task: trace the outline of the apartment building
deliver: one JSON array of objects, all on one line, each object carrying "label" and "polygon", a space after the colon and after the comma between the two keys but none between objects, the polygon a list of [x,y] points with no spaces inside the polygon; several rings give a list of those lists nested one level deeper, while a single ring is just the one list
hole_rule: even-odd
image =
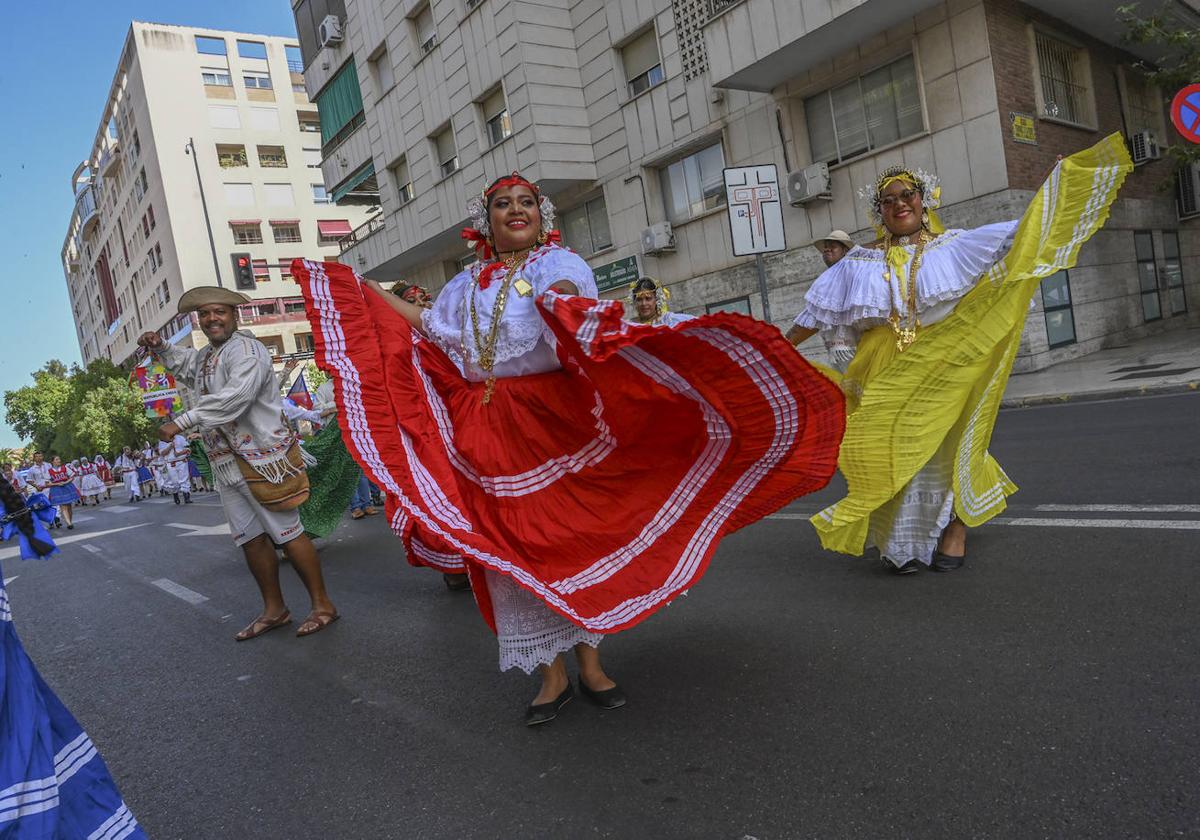
[{"label": "apartment building", "polygon": [[134,356],[139,334],[155,330],[170,342],[206,342],[193,317],[176,315],[177,298],[190,287],[218,284],[237,289],[234,255],[250,255],[253,279],[242,289],[255,300],[242,308],[242,323],[264,341],[276,356],[312,351],[312,338],[298,290],[285,264],[295,257],[334,259],[339,255],[338,240],[369,217],[370,203],[333,205],[320,174],[319,114],[304,88],[299,47],[294,39],[134,21],[129,29],[91,150],[72,176],[75,203],[61,255],[84,364],[101,357],[123,364]]},{"label": "apartment building", "polygon": [[[789,186],[785,223],[788,249],[765,259],[767,294],[773,321],[784,327],[801,307],[803,295],[822,267],[811,240],[837,227],[863,242],[875,238],[856,192],[893,163],[919,167],[941,176],[944,221],[965,227],[1017,217],[1055,159],[1117,131],[1128,137],[1138,163],[1105,229],[1086,245],[1075,268],[1045,280],[1028,323],[1016,369],[1032,369],[1157,331],[1197,324],[1200,299],[1200,172],[1187,172],[1177,185],[1163,148],[1177,139],[1166,118],[1168,92],[1151,89],[1133,65],[1154,55],[1123,43],[1113,0],[540,0],[293,0],[308,92],[321,107],[322,173],[334,199],[376,190],[382,212],[342,241],[342,260],[380,281],[403,279],[437,288],[472,259],[459,238],[466,200],[491,178],[517,169],[540,182],[558,204],[565,243],[589,260],[606,295],[621,295],[630,278],[647,273],[670,285],[675,309],[697,314],[726,308],[763,316],[754,259],[733,256],[721,171],[728,166],[774,164]],[[1200,23],[1196,0],[1174,0],[1169,12],[1185,26]]]}]

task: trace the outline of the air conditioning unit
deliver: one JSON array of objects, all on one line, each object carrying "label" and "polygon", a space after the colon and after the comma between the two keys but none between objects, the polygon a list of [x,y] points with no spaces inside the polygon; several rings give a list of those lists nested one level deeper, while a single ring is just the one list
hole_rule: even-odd
[{"label": "air conditioning unit", "polygon": [[1149,131],[1141,131],[1130,136],[1131,156],[1134,164],[1138,165],[1160,159],[1160,147],[1153,133]]},{"label": "air conditioning unit", "polygon": [[791,172],[788,177],[787,189],[789,202],[793,206],[799,206],[814,200],[832,200],[831,181],[827,163],[816,163],[802,169]]},{"label": "air conditioning unit", "polygon": [[676,247],[675,239],[670,222],[659,222],[643,230],[641,234],[642,253],[651,254],[674,252]]},{"label": "air conditioning unit", "polygon": [[327,15],[319,25],[319,39],[322,47],[326,47],[332,45],[341,43],[344,38],[341,22],[337,15]]},{"label": "air conditioning unit", "polygon": [[1180,219],[1186,219],[1200,215],[1200,163],[1192,163],[1178,172],[1178,194],[1177,199],[1178,215]]}]

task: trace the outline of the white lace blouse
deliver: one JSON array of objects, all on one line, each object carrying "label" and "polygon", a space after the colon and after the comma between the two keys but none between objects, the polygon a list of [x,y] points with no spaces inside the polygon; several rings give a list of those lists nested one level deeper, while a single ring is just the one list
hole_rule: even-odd
[{"label": "white lace blouse", "polygon": [[[819,276],[805,295],[805,307],[795,319],[796,326],[823,331],[828,345],[854,344],[862,331],[885,323],[894,308],[903,317],[908,314],[908,303],[901,298],[898,284],[885,279],[885,254],[883,250],[855,246],[842,259]],[[970,230],[950,229],[925,245],[922,261],[917,273],[916,308],[922,324],[928,326],[947,316],[957,303],[1010,247],[1018,222],[1012,221],[986,225]],[[916,245],[905,246],[910,270]]]},{"label": "white lace blouse", "polygon": [[[596,298],[598,294],[592,270],[584,260],[572,251],[557,245],[546,245],[532,252],[510,288],[496,343],[494,373],[499,378],[543,373],[560,367],[554,348],[553,336],[537,310],[536,298],[564,279],[575,284],[581,297]],[[478,365],[478,351],[475,345],[468,296],[484,263],[475,263],[454,277],[437,296],[433,308],[422,312],[422,321],[426,334],[451,357],[469,381],[485,381],[486,375]],[[474,288],[474,301],[480,334],[485,339],[490,334],[493,309],[507,272],[500,269],[493,274],[487,289]],[[518,291],[519,279],[524,279],[531,287],[525,296]]]}]

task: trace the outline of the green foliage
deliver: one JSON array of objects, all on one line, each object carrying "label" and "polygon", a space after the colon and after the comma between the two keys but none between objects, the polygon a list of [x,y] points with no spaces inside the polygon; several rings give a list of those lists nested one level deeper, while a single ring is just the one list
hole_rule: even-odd
[{"label": "green foliage", "polygon": [[33,374],[34,384],[5,393],[6,422],[23,438],[30,439],[34,447],[46,453],[53,451],[67,459],[113,453],[125,445],[132,445],[153,436],[154,424],[144,413],[139,392],[129,382],[126,372],[108,360],[100,359],[91,363],[86,369],[74,366],[69,370],[55,359]]},{"label": "green foliage", "polygon": [[[1135,66],[1151,84],[1158,86],[1167,99],[1171,99],[1180,90],[1188,85],[1200,83],[1200,31],[1184,24],[1169,12],[1171,4],[1165,5],[1156,12],[1143,16],[1138,2],[1118,7],[1117,18],[1126,28],[1124,39],[1127,43],[1154,48],[1159,57],[1152,63],[1138,62]],[[1179,171],[1192,162],[1200,162],[1200,144],[1174,142],[1166,149]]]},{"label": "green foliage", "polygon": [[329,379],[329,375],[316,366],[314,361],[309,360],[306,364],[303,371],[306,383],[310,391],[315,394],[316,390]]}]

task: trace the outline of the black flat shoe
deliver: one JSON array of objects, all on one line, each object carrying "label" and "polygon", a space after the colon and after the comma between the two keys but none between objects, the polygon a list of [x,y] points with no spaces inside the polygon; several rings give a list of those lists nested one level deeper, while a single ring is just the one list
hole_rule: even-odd
[{"label": "black flat shoe", "polygon": [[451,591],[466,591],[471,589],[471,585],[467,574],[443,573],[443,580],[447,589]]},{"label": "black flat shoe", "polygon": [[965,556],[951,556],[943,554],[939,552],[935,552],[932,563],[932,570],[940,572],[947,572],[956,570],[962,567],[965,562]]},{"label": "black flat shoe", "polygon": [[902,565],[897,567],[889,562],[893,574],[900,575],[908,575],[917,573],[920,569],[920,562],[914,559],[908,561]]},{"label": "black flat shoe", "polygon": [[559,711],[564,706],[574,697],[573,685],[569,682],[561,694],[554,700],[546,703],[531,705],[526,710],[525,721],[526,726],[534,726],[550,722],[556,718]]},{"label": "black flat shoe", "polygon": [[620,687],[616,686],[602,691],[595,691],[589,688],[581,678],[579,682],[580,691],[584,697],[601,708],[610,710],[620,708],[626,704],[627,699]]}]

